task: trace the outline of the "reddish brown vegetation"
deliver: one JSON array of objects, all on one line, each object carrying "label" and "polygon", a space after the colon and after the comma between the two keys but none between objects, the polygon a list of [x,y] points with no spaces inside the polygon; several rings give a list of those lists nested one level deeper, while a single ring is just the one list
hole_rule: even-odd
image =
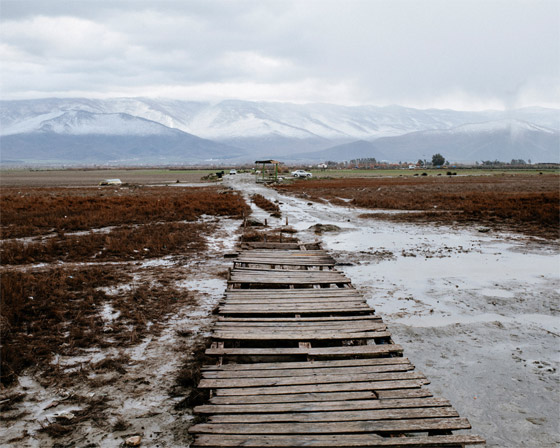
[{"label": "reddish brown vegetation", "polygon": [[[0,311],[2,350],[1,378],[3,384],[9,384],[21,370],[29,366],[41,365],[49,361],[55,353],[63,355],[75,355],[77,349],[96,347],[124,346],[138,342],[145,335],[149,324],[151,334],[158,334],[162,318],[179,307],[194,303],[194,298],[187,293],[178,291],[170,286],[151,287],[140,285],[110,297],[100,288],[128,282],[132,279],[129,274],[112,266],[104,266],[70,270],[62,268],[33,273],[17,272],[4,272],[1,279],[2,307]],[[112,322],[103,321],[102,308],[107,302],[118,315]],[[46,373],[58,374],[58,369],[53,365]],[[96,369],[103,366],[91,366]]]},{"label": "reddish brown vegetation", "polygon": [[[1,383],[10,384],[25,367],[34,366],[41,368],[45,381],[68,379],[63,367],[50,363],[55,354],[75,356],[83,349],[95,347],[124,346],[136,343],[148,332],[157,335],[165,315],[196,302],[189,293],[175,289],[173,283],[176,279],[172,273],[156,277],[156,282],[132,285],[132,274],[139,270],[133,264],[84,266],[77,268],[47,266],[36,270],[16,268],[9,265],[40,262],[123,262],[167,255],[187,255],[203,251],[206,247],[206,237],[216,226],[210,222],[193,222],[203,215],[241,217],[250,210],[240,195],[215,188],[167,188],[110,189],[56,188],[5,189],[0,199],[2,210],[2,233],[4,237],[34,237],[29,240],[3,240],[0,247],[2,259],[0,322]],[[114,362],[109,365],[93,365],[85,368],[123,370],[123,363]],[[116,314],[107,322],[101,313],[106,305]],[[94,233],[91,228],[114,226]],[[105,293],[106,287],[113,287],[114,294]],[[86,230],[72,235],[64,232]],[[120,284],[129,287],[115,291]],[[71,374],[85,376],[81,370]]]},{"label": "reddish brown vegetation", "polygon": [[0,253],[3,263],[12,264],[59,261],[82,261],[88,259],[93,259],[98,261],[111,260],[140,259],[163,256],[169,254],[199,251],[205,248],[205,237],[213,226],[208,224],[190,223],[163,223],[161,224],[149,224],[138,227],[128,226],[121,228],[115,229],[107,233],[91,233],[79,235],[56,235],[45,240],[27,243],[15,240],[8,241],[0,245]]},{"label": "reddish brown vegetation", "polygon": [[53,232],[64,232],[90,229],[111,226],[164,222],[193,221],[204,215],[240,217],[244,214],[249,214],[248,206],[239,194],[210,187],[202,188],[156,187],[111,189],[112,188],[19,188],[3,189],[0,198],[2,233],[3,238],[23,237]]},{"label": "reddish brown vegetation", "polygon": [[281,215],[279,206],[263,196],[259,194],[254,194],[251,198],[254,203],[259,207],[264,210],[270,212],[273,216],[280,217]]},{"label": "reddish brown vegetation", "polygon": [[339,205],[348,204],[341,199],[350,199],[353,205],[369,209],[414,210],[423,211],[420,213],[392,214],[375,214],[375,217],[389,220],[408,221],[424,221],[444,224],[457,223],[471,224],[476,223],[491,226],[496,228],[552,238],[558,238],[560,215],[560,191],[559,177],[555,175],[509,175],[505,176],[410,178],[387,178],[312,180],[302,183],[278,186],[279,190],[295,193],[312,200],[327,200]]}]

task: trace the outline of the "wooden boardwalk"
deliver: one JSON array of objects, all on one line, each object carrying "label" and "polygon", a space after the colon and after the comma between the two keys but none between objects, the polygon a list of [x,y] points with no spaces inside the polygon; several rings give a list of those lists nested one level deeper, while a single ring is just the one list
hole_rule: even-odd
[{"label": "wooden boardwalk", "polygon": [[193,426],[188,430],[194,437],[193,447],[458,447],[485,443],[482,437],[453,431],[470,429],[470,422],[458,415],[447,400],[434,397],[425,386],[429,382],[402,354],[402,347],[394,343],[387,327],[352,286],[350,279],[335,269],[335,261],[315,244],[277,243],[245,243],[233,262],[224,299],[220,305],[218,317],[213,329],[212,344],[205,353],[216,358],[216,364],[203,366],[199,388],[210,390],[209,402],[194,409],[204,422]]}]

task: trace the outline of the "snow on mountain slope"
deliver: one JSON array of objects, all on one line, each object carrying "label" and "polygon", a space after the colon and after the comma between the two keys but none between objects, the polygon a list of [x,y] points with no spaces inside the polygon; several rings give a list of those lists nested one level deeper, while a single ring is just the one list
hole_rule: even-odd
[{"label": "snow on mountain slope", "polygon": [[491,121],[479,123],[471,123],[459,126],[455,128],[444,130],[439,130],[425,131],[426,134],[447,134],[451,133],[472,134],[484,133],[507,132],[513,137],[521,135],[527,132],[541,132],[550,134],[554,134],[556,131],[524,121],[515,119],[502,119],[504,120]]},{"label": "snow on mountain slope", "polygon": [[[215,104],[199,102],[163,99],[123,98],[96,100],[79,98],[75,99],[49,99],[0,102],[0,121],[2,125],[1,135],[17,133],[23,128],[28,133],[37,123],[36,118],[41,115],[50,118],[71,111],[82,111],[94,113],[123,113],[160,123],[167,127],[174,128],[203,137],[221,140],[242,137],[252,138],[267,136],[278,136],[300,139],[317,138],[336,139],[374,139],[378,137],[400,135],[416,131],[435,129],[447,129],[470,123],[484,122],[508,118],[519,119],[556,130],[560,128],[560,113],[556,110],[537,108],[529,108],[506,112],[496,111],[470,112],[447,110],[421,110],[397,106],[378,107],[374,106],[344,106],[328,104],[299,104],[227,100]],[[24,128],[24,121],[29,126]]]},{"label": "snow on mountain slope", "polygon": [[167,135],[179,132],[156,122],[122,113],[94,113],[82,111],[69,111],[50,119],[42,121],[37,131],[40,132],[51,132],[59,134],[74,135],[100,134],[107,135]]},{"label": "snow on mountain slope", "polygon": [[[560,112],[554,109],[530,108],[508,111],[471,112],[448,110],[421,110],[397,106],[344,106],[329,104],[299,104],[229,100],[214,104],[210,103],[164,99],[122,98],[98,100],[81,98],[73,99],[52,99],[0,101],[0,135],[7,136],[34,133],[54,133],[58,135],[155,136],[176,132],[182,132],[247,150],[248,159],[266,154],[272,157],[285,157],[335,147],[360,140],[388,144],[390,148],[381,150],[391,160],[408,159],[408,155],[422,153],[417,158],[428,158],[434,153],[428,141],[436,138],[440,142],[448,140],[450,145],[461,143],[461,154],[471,153],[479,155],[482,147],[493,148],[498,140],[504,149],[507,141],[524,140],[524,145],[543,154],[553,154],[557,148],[551,148],[560,125]],[[457,154],[457,146],[443,147],[446,153]],[[359,152],[366,148],[362,145],[354,150]],[[426,144],[420,149],[418,139]],[[341,151],[350,149],[342,146]]]}]

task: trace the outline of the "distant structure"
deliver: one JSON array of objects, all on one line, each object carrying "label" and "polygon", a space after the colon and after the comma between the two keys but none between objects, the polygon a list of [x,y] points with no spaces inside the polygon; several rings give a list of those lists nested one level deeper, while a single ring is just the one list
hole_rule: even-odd
[{"label": "distant structure", "polygon": [[[280,163],[279,161],[271,160],[258,160],[254,162],[257,166],[255,170],[256,176],[256,182],[261,183],[278,182],[278,166]],[[261,166],[262,164],[262,168],[258,168]]]}]

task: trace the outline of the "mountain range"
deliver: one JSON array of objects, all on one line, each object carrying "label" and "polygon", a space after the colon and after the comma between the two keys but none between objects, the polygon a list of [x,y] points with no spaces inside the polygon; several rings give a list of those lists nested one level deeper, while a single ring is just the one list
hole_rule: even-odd
[{"label": "mountain range", "polygon": [[4,164],[93,164],[148,165],[221,163],[231,164],[269,157],[285,161],[314,162],[330,160],[338,161],[367,157],[390,161],[414,161],[429,158],[437,151],[453,162],[471,162],[485,160],[529,159],[533,162],[560,162],[560,111],[556,109],[526,108],[509,111],[492,111],[472,112],[432,109],[424,110],[395,106],[344,106],[328,104],[298,104],[229,100],[215,103],[143,98],[93,99],[52,99],[0,101],[0,161]]}]

